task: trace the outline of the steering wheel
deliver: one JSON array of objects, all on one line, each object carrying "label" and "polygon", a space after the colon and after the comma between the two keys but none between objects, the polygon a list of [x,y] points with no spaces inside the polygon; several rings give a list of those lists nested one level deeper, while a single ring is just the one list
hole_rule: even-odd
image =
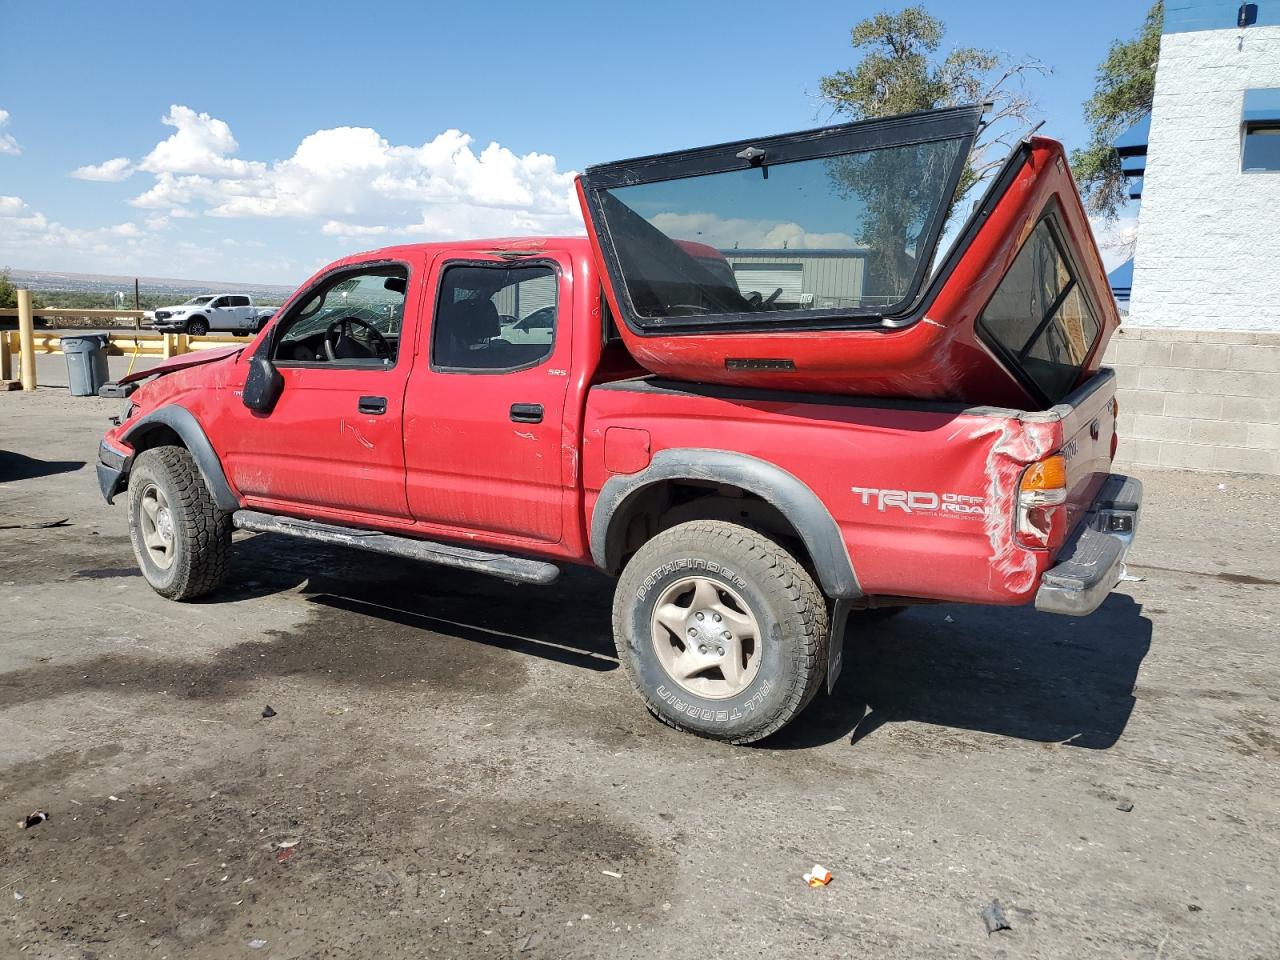
[{"label": "steering wheel", "polygon": [[369,322],[357,317],[352,316],[337,319],[331,322],[326,329],[323,342],[325,353],[330,362],[340,359],[335,354],[335,347],[338,337],[344,337],[351,338],[350,325],[358,325],[372,334],[374,341],[375,356],[380,352],[383,357],[389,359],[392,354],[391,346],[382,333]]}]

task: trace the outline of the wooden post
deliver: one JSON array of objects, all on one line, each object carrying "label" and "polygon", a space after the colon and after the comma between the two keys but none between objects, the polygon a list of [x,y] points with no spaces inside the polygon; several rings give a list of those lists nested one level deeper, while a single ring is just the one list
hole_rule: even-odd
[{"label": "wooden post", "polygon": [[[139,282],[135,277],[134,302],[134,311],[140,311],[140,305]],[[135,331],[140,329],[141,316],[135,315],[133,319],[133,326]]]},{"label": "wooden post", "polygon": [[35,392],[37,384],[34,347],[34,327],[32,314],[31,295],[29,290],[19,289],[17,295],[19,318],[20,352],[20,365],[22,389],[28,392]]}]

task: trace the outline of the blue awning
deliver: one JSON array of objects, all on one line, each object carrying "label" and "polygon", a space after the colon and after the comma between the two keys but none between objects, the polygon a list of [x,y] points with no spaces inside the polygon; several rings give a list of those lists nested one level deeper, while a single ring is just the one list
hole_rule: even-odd
[{"label": "blue awning", "polygon": [[1134,260],[1131,258],[1108,273],[1108,280],[1113,293],[1127,293],[1131,290],[1133,278]]},{"label": "blue awning", "polygon": [[1243,122],[1280,122],[1280,88],[1261,88],[1245,90],[1242,117]]},{"label": "blue awning", "polygon": [[1145,155],[1138,155],[1136,156],[1120,156],[1120,162],[1121,170],[1126,175],[1138,175],[1144,173],[1145,169]]},{"label": "blue awning", "polygon": [[1149,139],[1150,121],[1150,114],[1147,114],[1118,136],[1111,146],[1122,156],[1145,155]]}]

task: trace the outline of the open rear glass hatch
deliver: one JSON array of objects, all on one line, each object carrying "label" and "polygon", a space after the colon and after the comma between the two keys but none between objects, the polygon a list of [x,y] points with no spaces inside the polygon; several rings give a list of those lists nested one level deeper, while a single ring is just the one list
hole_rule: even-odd
[{"label": "open rear glass hatch", "polygon": [[[981,120],[982,107],[966,106],[759,138],[589,167],[578,181],[580,199],[618,329],[635,359],[655,374],[694,381],[848,394],[913,397],[1030,406],[1054,404],[1093,369],[1117,318],[1100,260],[1058,143],[1038,138],[1020,144],[965,225],[952,216]],[[1019,251],[1038,226],[1036,253],[1024,260],[985,327],[978,320]],[[1063,310],[1073,311],[1069,325],[1054,319]],[[1027,337],[1014,341],[1025,313]],[[955,241],[939,256],[943,233]]]}]

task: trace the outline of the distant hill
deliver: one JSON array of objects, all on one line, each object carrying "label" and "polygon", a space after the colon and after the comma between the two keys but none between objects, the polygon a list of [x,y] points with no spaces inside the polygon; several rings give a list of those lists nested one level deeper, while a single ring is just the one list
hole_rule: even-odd
[{"label": "distant hill", "polygon": [[[244,293],[267,302],[279,303],[293,291],[294,287],[281,285],[176,279],[170,278],[138,277],[140,292],[144,295],[162,295],[179,300],[206,293]],[[117,291],[124,292],[131,300],[134,287],[134,277],[27,270],[10,268],[10,277],[15,286],[36,291],[71,291],[109,295]]]}]

